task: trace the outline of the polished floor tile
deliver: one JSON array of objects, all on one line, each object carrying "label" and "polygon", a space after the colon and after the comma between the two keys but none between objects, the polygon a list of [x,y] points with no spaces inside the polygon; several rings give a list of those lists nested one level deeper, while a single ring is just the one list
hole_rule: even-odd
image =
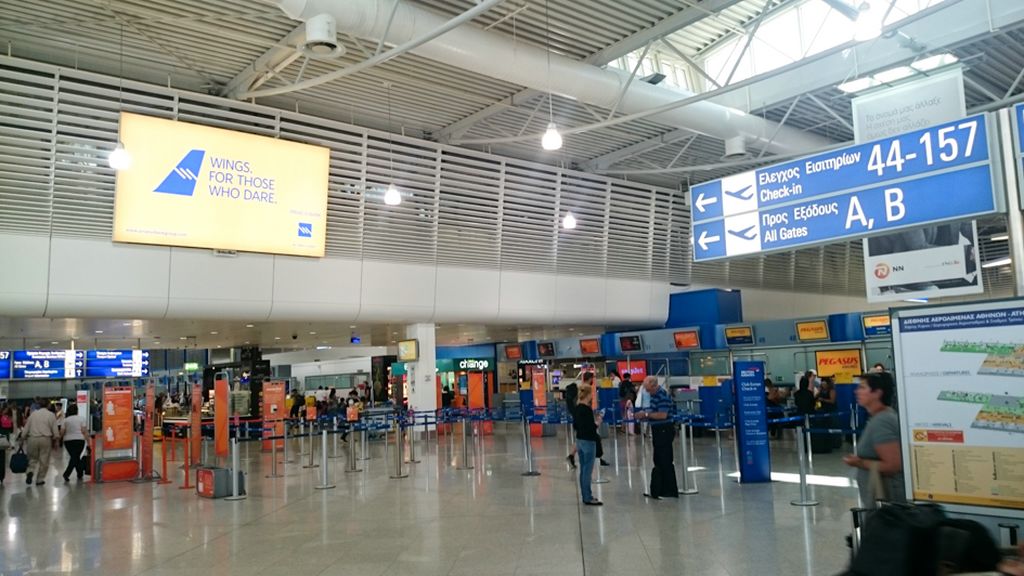
[{"label": "polished floor tile", "polygon": [[[333,490],[316,490],[322,470],[302,468],[309,456],[283,467],[285,478],[269,479],[270,455],[260,453],[257,444],[242,444],[241,465],[247,471],[248,499],[238,502],[201,499],[191,490],[181,490],[180,462],[171,462],[172,483],[64,484],[55,471],[62,459],[56,458],[45,487],[27,487],[22,475],[9,475],[0,493],[0,576],[47,574],[157,576],[190,574],[340,576],[424,575],[565,576],[684,574],[698,576],[736,576],[752,574],[835,574],[842,570],[849,556],[843,540],[849,529],[849,508],[856,505],[856,488],[839,454],[815,455],[809,491],[821,503],[814,508],[790,505],[799,495],[795,446],[790,438],[773,443],[773,465],[777,482],[745,485],[736,482],[732,443],[724,437],[720,447],[713,437],[696,439],[692,477],[700,493],[675,500],[649,501],[643,498],[651,460],[650,448],[627,436],[605,439],[606,458],[614,465],[601,470],[604,483],[593,486],[604,507],[580,506],[575,474],[564,463],[567,445],[563,436],[532,440],[534,461],[542,476],[523,478],[524,452],[518,428],[498,425],[494,435],[471,440],[472,469],[463,469],[460,438],[421,439],[416,446],[421,463],[405,465],[409,477],[391,480],[394,453],[380,441],[370,443],[371,460],[358,462],[363,471],[347,474],[345,457],[328,460]],[[309,444],[296,442],[291,454],[308,453]]]}]

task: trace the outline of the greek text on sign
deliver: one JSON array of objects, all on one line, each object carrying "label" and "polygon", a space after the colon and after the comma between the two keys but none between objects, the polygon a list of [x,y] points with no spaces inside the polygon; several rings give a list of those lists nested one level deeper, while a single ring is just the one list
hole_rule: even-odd
[{"label": "greek text on sign", "polygon": [[690,194],[695,260],[707,260],[777,250],[873,234],[878,232],[990,213],[997,209],[989,155],[987,116],[976,115],[942,125],[744,173],[692,187]]}]

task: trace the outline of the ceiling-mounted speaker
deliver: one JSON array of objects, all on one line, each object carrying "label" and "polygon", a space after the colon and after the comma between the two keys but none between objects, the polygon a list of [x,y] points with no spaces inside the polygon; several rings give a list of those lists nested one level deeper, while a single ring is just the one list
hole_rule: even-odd
[{"label": "ceiling-mounted speaker", "polygon": [[325,13],[312,17],[306,21],[304,41],[299,50],[305,55],[314,59],[336,59],[345,53],[345,47],[337,40],[336,22],[333,16]]}]

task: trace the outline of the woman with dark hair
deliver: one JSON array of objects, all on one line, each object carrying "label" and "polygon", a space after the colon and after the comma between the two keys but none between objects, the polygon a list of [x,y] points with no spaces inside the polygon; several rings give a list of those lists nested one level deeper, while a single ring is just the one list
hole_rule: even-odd
[{"label": "woman with dark hair", "polygon": [[804,375],[799,382],[798,389],[793,396],[798,415],[814,414],[815,402],[814,393],[810,390],[811,378],[809,375]]},{"label": "woman with dark hair", "polygon": [[878,500],[901,502],[905,500],[903,469],[900,438],[900,427],[897,413],[892,408],[894,389],[891,377],[885,373],[868,373],[860,376],[856,396],[858,404],[866,409],[870,415],[857,448],[856,454],[844,457],[844,463],[857,469],[857,477],[862,506],[874,509]]}]

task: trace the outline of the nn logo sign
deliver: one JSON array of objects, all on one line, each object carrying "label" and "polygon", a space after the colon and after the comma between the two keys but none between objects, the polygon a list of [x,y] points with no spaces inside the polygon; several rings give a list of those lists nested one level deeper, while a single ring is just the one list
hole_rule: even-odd
[{"label": "nn logo sign", "polygon": [[155,192],[186,196],[192,196],[197,182],[205,154],[205,150],[193,149],[187,153],[156,188]]},{"label": "nn logo sign", "polygon": [[298,237],[308,238],[312,237],[312,223],[303,223],[299,222],[298,225]]}]

